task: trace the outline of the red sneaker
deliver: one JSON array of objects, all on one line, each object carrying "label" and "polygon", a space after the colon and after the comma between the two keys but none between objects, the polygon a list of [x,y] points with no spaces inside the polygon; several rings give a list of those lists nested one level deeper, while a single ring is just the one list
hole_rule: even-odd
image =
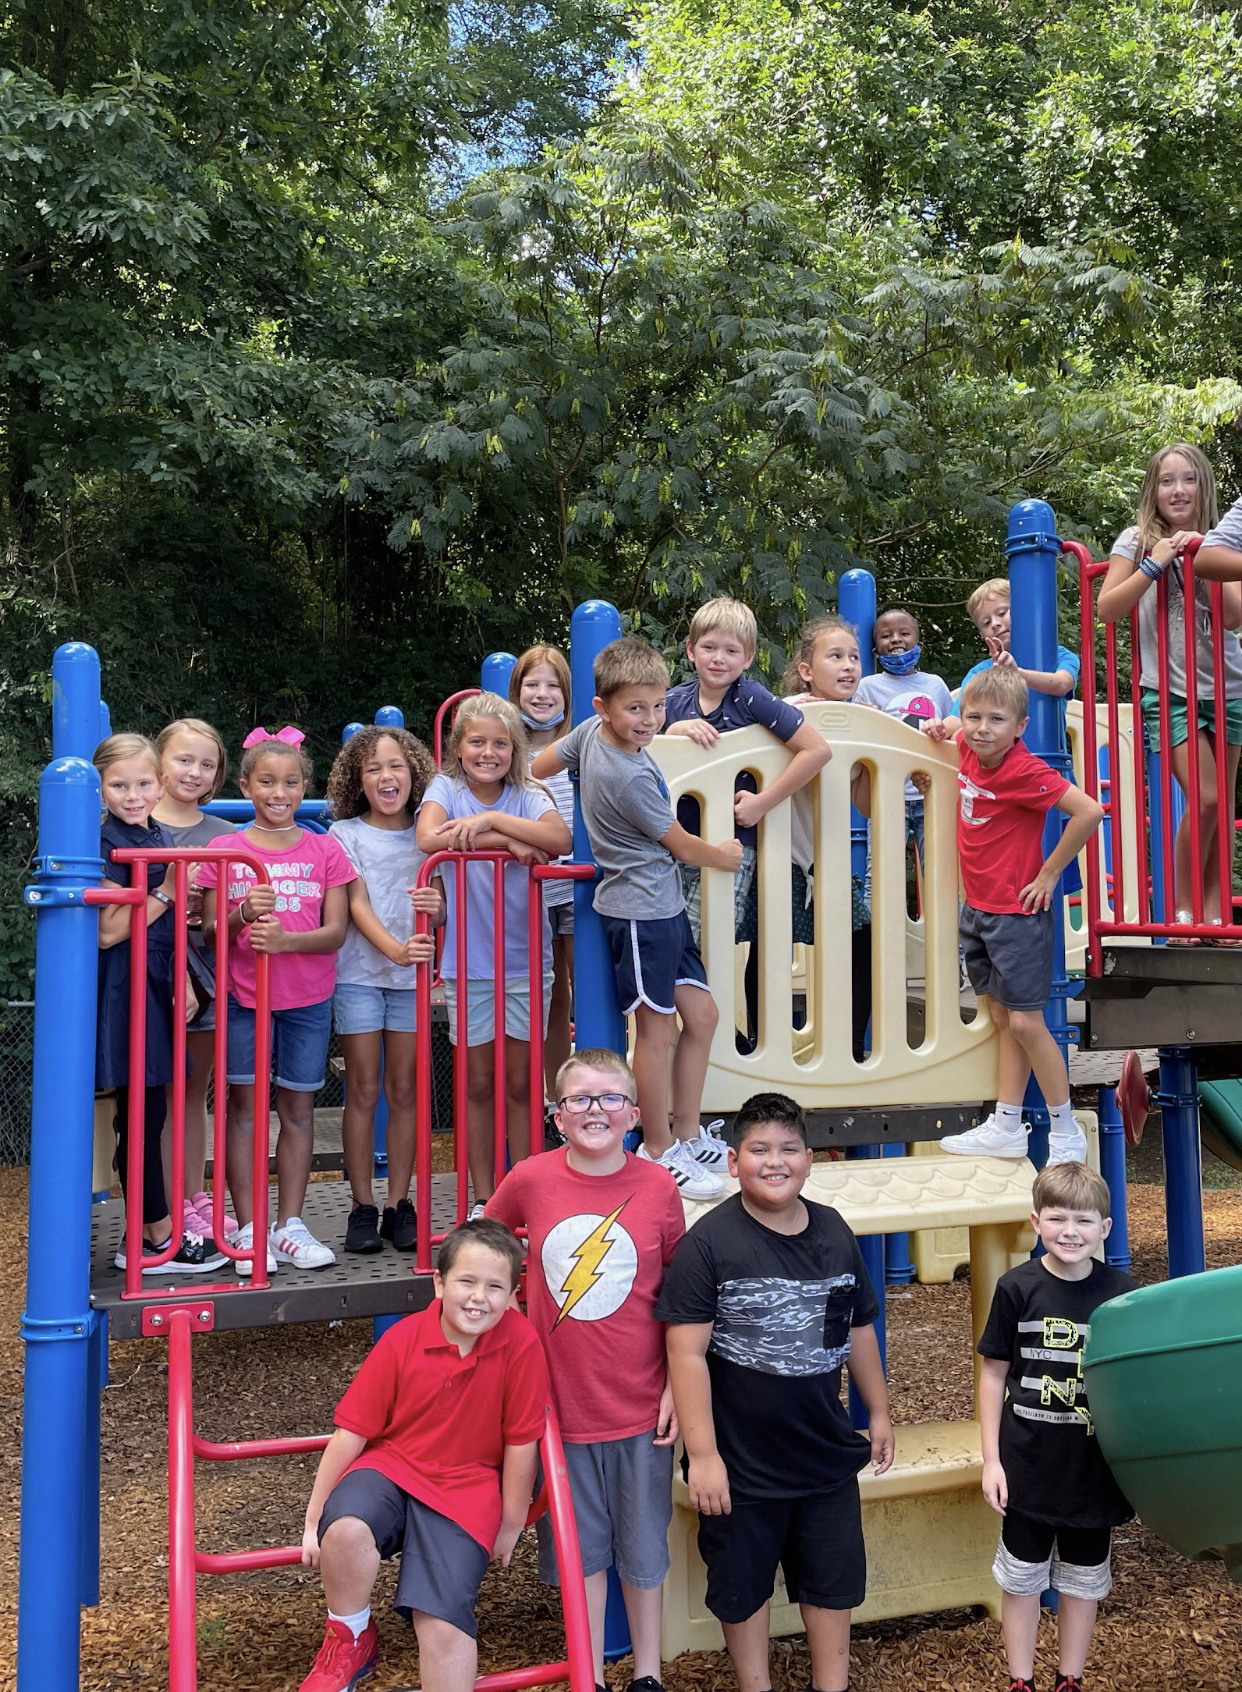
[{"label": "red sneaker", "polygon": [[375,1622],[372,1618],[356,1640],[350,1628],[343,1623],[327,1620],[324,1640],[310,1672],[301,1685],[300,1692],[352,1692],[358,1683],[374,1671],[378,1662],[378,1636]]}]

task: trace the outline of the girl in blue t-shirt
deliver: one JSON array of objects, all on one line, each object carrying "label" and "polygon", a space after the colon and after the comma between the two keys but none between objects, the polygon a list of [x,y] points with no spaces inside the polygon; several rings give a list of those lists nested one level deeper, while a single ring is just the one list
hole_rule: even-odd
[{"label": "girl in blue t-shirt", "polygon": [[[119,1179],[126,1202],[138,1202],[143,1212],[143,1272],[189,1275],[215,1269],[225,1261],[209,1239],[177,1217],[178,1251],[165,1263],[148,1262],[168,1247],[173,1233],[160,1150],[166,1115],[166,1086],[173,1076],[173,1006],[175,866],[155,863],[148,866],[144,913],[147,926],[145,1048],[143,1076],[131,1077],[129,1065],[129,1018],[131,906],[100,906],[95,1087],[99,1092],[115,1089]],[[115,734],[96,747],[93,762],[99,773],[104,807],[100,847],[105,879],[126,887],[132,884],[132,866],[113,862],[111,855],[115,848],[167,849],[173,838],[151,817],[165,786],[156,746],[139,734]],[[143,1089],[143,1176],[139,1195],[129,1193],[129,1104],[131,1087]],[[119,1269],[128,1266],[124,1240],[114,1260]]]},{"label": "girl in blue t-shirt", "polygon": [[[443,771],[429,783],[418,814],[417,843],[422,853],[506,850],[519,861],[504,870],[504,1007],[506,1116],[510,1157],[515,1162],[530,1154],[530,968],[528,946],[528,876],[523,866],[546,862],[571,850],[571,836],[547,790],[530,776],[525,730],[515,708],[495,693],[482,693],[460,706],[450,735]],[[456,870],[445,864],[442,874],[447,910],[441,965],[453,1045],[462,1038],[459,996],[466,1001],[468,1158],[477,1211],[494,1190],[493,1143],[495,1010],[494,1001],[495,872],[489,863],[467,868],[465,912],[459,909]],[[544,1027],[551,984],[550,929],[543,913],[543,986],[539,1014]],[[465,984],[459,987],[458,924],[465,921]]]}]

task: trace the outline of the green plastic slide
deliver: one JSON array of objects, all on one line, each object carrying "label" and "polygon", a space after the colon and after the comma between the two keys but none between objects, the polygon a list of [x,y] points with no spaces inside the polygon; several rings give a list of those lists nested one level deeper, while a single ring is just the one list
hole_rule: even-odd
[{"label": "green plastic slide", "polygon": [[1141,1288],[1101,1306],[1094,1314],[1083,1359],[1087,1396],[1101,1446],[1122,1489],[1144,1522],[1167,1544],[1191,1559],[1221,1554],[1232,1578],[1242,1582],[1242,1305],[1242,1267],[1232,1267]]},{"label": "green plastic slide", "polygon": [[1242,1079],[1207,1081],[1199,1083],[1200,1129],[1202,1141],[1218,1158],[1237,1169],[1242,1169]]}]

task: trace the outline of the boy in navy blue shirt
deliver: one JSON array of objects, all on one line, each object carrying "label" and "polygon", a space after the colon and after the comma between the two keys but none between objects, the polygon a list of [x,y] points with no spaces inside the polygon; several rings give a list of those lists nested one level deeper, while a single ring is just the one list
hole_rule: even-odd
[{"label": "boy in navy blue shirt", "polygon": [[[781,774],[760,792],[752,775],[744,771],[735,779],[735,835],[743,847],[742,865],[735,877],[735,942],[752,944],[746,974],[746,1004],[752,1042],[757,1021],[757,901],[755,878],[758,821],[773,807],[807,785],[832,756],[828,745],[798,710],[744,674],[755,658],[758,634],[756,619],[748,606],[722,596],[701,606],[691,621],[686,651],[697,677],[667,690],[664,733],[685,735],[706,750],[716,746],[721,734],[757,723],[772,733],[794,754]],[[682,863],[681,870],[687,915],[697,944],[701,944],[701,879],[698,867]],[[692,835],[700,834],[699,804],[693,797],[683,796],[677,806],[678,823]]]}]

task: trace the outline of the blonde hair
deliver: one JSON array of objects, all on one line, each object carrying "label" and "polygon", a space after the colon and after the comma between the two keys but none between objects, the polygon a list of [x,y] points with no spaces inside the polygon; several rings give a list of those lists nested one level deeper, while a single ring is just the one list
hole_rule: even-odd
[{"label": "blonde hair", "polygon": [[460,752],[467,730],[472,723],[489,718],[497,719],[503,724],[513,746],[513,754],[509,768],[502,780],[502,784],[541,791],[547,790],[529,774],[530,752],[525,728],[515,707],[496,693],[484,692],[463,701],[453,722],[444,756],[444,771],[452,780],[465,782],[466,778],[461,763]]},{"label": "blonde hair", "polygon": [[741,642],[746,652],[753,658],[758,645],[758,631],[756,618],[748,606],[730,597],[717,597],[707,602],[696,611],[690,623],[688,639],[691,648],[709,633],[720,632],[733,635]]},{"label": "blonde hair", "polygon": [[557,685],[562,693],[566,714],[571,710],[571,677],[569,665],[563,653],[555,645],[539,644],[526,649],[517,660],[511,673],[509,687],[509,701],[520,710],[520,695],[522,682],[531,671],[541,665],[548,665],[555,674]]},{"label": "blonde hair", "polygon": [[217,797],[227,779],[228,767],[228,754],[223,738],[215,728],[203,720],[195,718],[183,718],[172,721],[162,729],[155,742],[156,749],[161,761],[168,746],[177,734],[195,734],[210,740],[215,744],[218,754],[218,766],[211,789],[205,797],[209,801]]},{"label": "blonde hair", "polygon": [[594,680],[596,695],[606,701],[626,687],[660,687],[667,689],[670,683],[669,671],[661,655],[645,641],[633,636],[614,640],[600,652],[594,663]]},{"label": "blonde hair", "polygon": [[1008,603],[1010,599],[1010,585],[1007,579],[998,577],[987,580],[974,589],[967,599],[965,607],[973,622],[981,605],[989,598],[1002,598]]},{"label": "blonde hair", "polygon": [[990,666],[968,678],[959,692],[958,716],[974,702],[986,702],[1010,708],[1020,722],[1029,715],[1029,699],[1027,682],[1015,669]]},{"label": "blonde hair", "polygon": [[119,732],[111,735],[97,745],[92,758],[92,763],[102,778],[111,765],[133,757],[144,756],[150,760],[158,776],[163,777],[161,760],[155,744],[146,736],[132,732]]},{"label": "blonde hair", "polygon": [[1047,1166],[1036,1176],[1032,1192],[1032,1208],[1037,1213],[1053,1208],[1096,1211],[1106,1220],[1111,1214],[1111,1196],[1107,1181],[1084,1163],[1069,1162]]},{"label": "blonde hair", "polygon": [[787,695],[804,691],[808,684],[801,675],[799,666],[803,664],[811,665],[819,642],[822,638],[835,632],[845,633],[857,642],[857,628],[838,615],[828,614],[805,625],[801,633],[798,646],[786,666],[781,691]]},{"label": "blonde hair", "polygon": [[636,1084],[632,1069],[622,1056],[611,1048],[593,1047],[574,1051],[559,1067],[555,1079],[555,1092],[558,1100],[563,1095],[568,1076],[577,1068],[588,1068],[613,1076],[627,1084],[632,1096],[636,1090]]},{"label": "blonde hair", "polygon": [[1214,474],[1210,462],[1200,448],[1185,442],[1176,442],[1159,450],[1149,459],[1140,490],[1136,519],[1138,531],[1136,558],[1142,559],[1156,540],[1166,537],[1172,532],[1158,511],[1157,504],[1161,469],[1169,456],[1180,455],[1190,463],[1196,474],[1196,510],[1188,526],[1205,534],[1217,524],[1218,514]]}]

